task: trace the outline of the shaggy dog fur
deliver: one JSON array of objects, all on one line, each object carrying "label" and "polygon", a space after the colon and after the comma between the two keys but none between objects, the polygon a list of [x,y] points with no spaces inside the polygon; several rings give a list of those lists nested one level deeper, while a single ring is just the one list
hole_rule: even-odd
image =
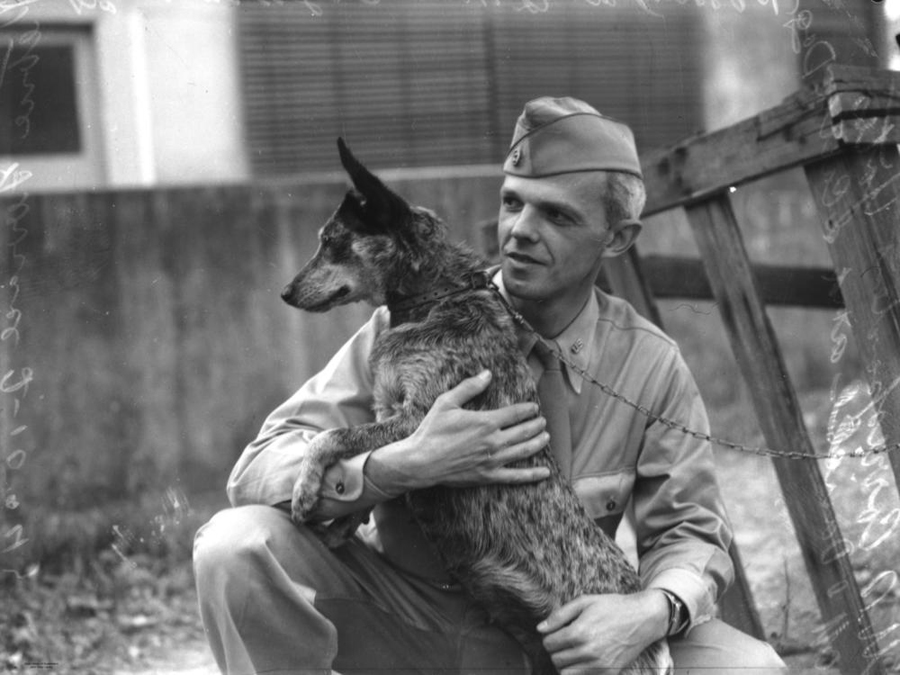
[{"label": "shaggy dog fur", "polygon": [[[283,299],[295,307],[321,313],[335,306],[363,300],[392,307],[392,328],[379,336],[370,360],[374,378],[375,422],[357,427],[331,430],[319,434],[308,447],[294,493],[293,518],[304,523],[316,506],[323,472],[337,460],[374,449],[411,435],[439,395],[485,368],[494,374],[490,388],[467,407],[489,410],[521,401],[537,401],[536,388],[517,341],[512,319],[491,289],[468,289],[484,265],[471,252],[446,240],[444,225],[433,213],[407,203],[364,168],[338,139],[341,160],[355,186],[321,230],[319,249],[283,292]],[[588,516],[568,482],[559,475],[548,447],[519,465],[550,465],[550,479],[522,486],[496,485],[467,488],[434,487],[405,496],[415,518],[453,576],[470,595],[482,603],[492,618],[520,641],[536,673],[556,673],[534,626],[555,609],[582,594],[631,593],[641,589],[639,578],[615,543]],[[665,673],[671,664],[665,640],[650,646],[625,673]],[[320,531],[332,546],[351,533],[362,518],[352,517]],[[462,292],[401,312],[403,300],[432,292],[439,296],[451,288]]]}]

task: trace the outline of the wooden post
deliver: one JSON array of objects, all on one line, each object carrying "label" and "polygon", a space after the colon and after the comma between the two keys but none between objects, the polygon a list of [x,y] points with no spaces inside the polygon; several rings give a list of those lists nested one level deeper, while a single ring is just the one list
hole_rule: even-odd
[{"label": "wooden post", "polygon": [[[604,267],[604,272],[614,294],[628,300],[640,314],[661,328],[664,328],[659,310],[649,286],[642,272],[640,257],[635,246],[625,254],[608,260]],[[747,576],[736,544],[732,542],[729,552],[734,567],[735,581],[719,601],[719,608],[722,619],[734,627],[765,641],[765,633],[752,594]]]},{"label": "wooden post", "polygon": [[[721,193],[686,209],[736,358],[750,390],[759,422],[769,446],[777,450],[815,454],[805,428],[800,408],[772,328],[765,312],[727,193]],[[773,458],[774,464],[788,511],[794,525],[802,554],[828,633],[827,638],[839,653],[839,667],[845,675],[886,672],[877,655],[878,650],[825,484],[816,461]]]},{"label": "wooden post", "polygon": [[637,248],[633,246],[623,255],[608,259],[604,264],[603,271],[614,295],[628,300],[641,315],[663,329],[661,316],[649,286],[642,272]]},{"label": "wooden post", "polygon": [[[879,420],[885,444],[900,444],[900,204],[900,157],[896,144],[864,148],[849,149],[840,155],[807,166],[805,170],[821,218],[824,231],[845,301],[847,316],[865,362],[873,403],[872,415]],[[888,453],[896,484],[900,488],[900,449]]]}]

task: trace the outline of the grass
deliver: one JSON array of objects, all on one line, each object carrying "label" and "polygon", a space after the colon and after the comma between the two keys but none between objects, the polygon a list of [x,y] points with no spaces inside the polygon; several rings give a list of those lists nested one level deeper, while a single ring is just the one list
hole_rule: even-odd
[{"label": "grass", "polygon": [[143,496],[137,503],[118,503],[74,513],[34,512],[24,525],[34,545],[28,553],[32,562],[21,579],[7,573],[0,582],[5,601],[0,605],[0,670],[26,669],[31,664],[54,664],[53,672],[106,673],[138,669],[147,659],[172,645],[202,638],[190,561],[193,533],[221,506],[216,499],[203,499],[192,505],[183,494],[171,489],[161,493]]}]

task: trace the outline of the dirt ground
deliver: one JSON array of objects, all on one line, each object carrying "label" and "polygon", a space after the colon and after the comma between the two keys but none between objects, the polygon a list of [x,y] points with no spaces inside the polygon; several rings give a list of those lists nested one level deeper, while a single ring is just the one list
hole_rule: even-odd
[{"label": "dirt ground", "polygon": [[118,669],[114,671],[114,675],[219,675],[219,671],[206,643],[201,640],[194,640],[184,645],[172,645],[169,652],[149,656],[147,665],[143,667]]},{"label": "dirt ground", "polygon": [[[220,675],[205,643],[198,642],[173,648],[167,656],[154,659],[155,663],[140,669],[122,669],[114,671],[114,675]],[[818,655],[812,653],[802,653],[785,657],[790,673],[800,675],[838,675],[839,669],[820,664]]]}]

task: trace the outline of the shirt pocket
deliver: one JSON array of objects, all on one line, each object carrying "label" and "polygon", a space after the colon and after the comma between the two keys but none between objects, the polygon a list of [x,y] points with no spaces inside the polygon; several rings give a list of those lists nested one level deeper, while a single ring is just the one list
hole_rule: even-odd
[{"label": "shirt pocket", "polygon": [[597,475],[580,476],[573,481],[573,487],[592,520],[622,513],[630,497],[635,481],[635,469],[623,469],[616,472]]}]

